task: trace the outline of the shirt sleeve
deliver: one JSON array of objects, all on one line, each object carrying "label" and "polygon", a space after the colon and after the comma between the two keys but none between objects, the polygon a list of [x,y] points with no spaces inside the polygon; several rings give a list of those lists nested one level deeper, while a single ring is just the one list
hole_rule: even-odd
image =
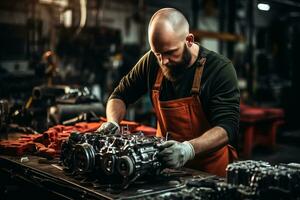
[{"label": "shirt sleeve", "polygon": [[119,99],[123,100],[126,105],[127,106],[133,103],[137,100],[143,95],[147,93],[147,82],[148,76],[147,76],[149,69],[149,59],[150,51],[149,51],[141,58],[128,74],[123,77],[118,85],[114,90],[110,96],[109,99]]},{"label": "shirt sleeve", "polygon": [[228,135],[229,140],[229,144],[236,146],[238,137],[239,128],[240,106],[240,92],[238,86],[237,76],[234,67],[231,62],[230,62],[221,67],[220,70],[216,73],[216,77],[212,83],[211,91],[211,95],[209,101],[209,120],[212,126],[219,126],[225,129]]}]

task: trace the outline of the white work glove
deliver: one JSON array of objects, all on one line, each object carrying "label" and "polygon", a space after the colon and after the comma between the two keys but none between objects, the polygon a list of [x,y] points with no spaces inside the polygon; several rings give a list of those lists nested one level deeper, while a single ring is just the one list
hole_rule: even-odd
[{"label": "white work glove", "polygon": [[97,130],[96,132],[99,132],[106,135],[107,134],[118,134],[120,131],[120,127],[117,122],[111,121],[107,122],[105,122],[101,124],[101,125]]},{"label": "white work glove", "polygon": [[158,156],[161,160],[167,167],[174,168],[179,168],[185,165],[186,162],[193,159],[195,157],[195,153],[194,148],[191,144],[191,143],[187,141],[183,142],[183,143],[172,140],[164,142],[162,145],[158,146],[161,150],[158,155]]}]

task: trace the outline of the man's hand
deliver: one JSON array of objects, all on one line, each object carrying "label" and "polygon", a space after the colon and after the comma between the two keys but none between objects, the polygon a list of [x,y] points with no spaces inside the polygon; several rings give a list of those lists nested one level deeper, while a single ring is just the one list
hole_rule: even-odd
[{"label": "man's hand", "polygon": [[164,143],[158,147],[162,149],[162,150],[158,155],[159,157],[164,163],[167,167],[174,168],[179,168],[185,165],[186,162],[194,158],[195,154],[193,146],[187,141],[186,141],[182,143],[172,140],[164,142]]},{"label": "man's hand", "polygon": [[116,134],[120,132],[120,126],[118,125],[119,124],[113,121],[109,121],[111,122],[106,122],[102,123],[102,125],[98,128],[96,132],[101,132],[106,135],[107,134]]}]

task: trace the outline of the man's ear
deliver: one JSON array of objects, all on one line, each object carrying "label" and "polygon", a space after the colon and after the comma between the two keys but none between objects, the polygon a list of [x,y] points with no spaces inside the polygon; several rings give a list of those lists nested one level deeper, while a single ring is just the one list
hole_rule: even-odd
[{"label": "man's ear", "polygon": [[187,46],[190,47],[193,45],[194,41],[194,35],[191,33],[189,33],[186,38]]}]

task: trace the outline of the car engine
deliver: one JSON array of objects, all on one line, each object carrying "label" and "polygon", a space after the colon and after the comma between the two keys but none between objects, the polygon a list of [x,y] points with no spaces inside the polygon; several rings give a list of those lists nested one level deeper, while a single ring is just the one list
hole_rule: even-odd
[{"label": "car engine", "polygon": [[160,173],[163,167],[160,161],[158,160],[157,155],[159,151],[158,147],[164,140],[160,138],[152,136],[146,136],[141,132],[130,134],[106,134],[99,132],[92,132],[83,134],[81,133],[75,132],[70,135],[69,139],[63,142],[61,152],[61,161],[66,170],[79,174],[92,175],[99,178],[112,181],[115,180],[122,181],[128,185],[128,183],[132,182],[138,178],[147,175],[156,175]]}]

